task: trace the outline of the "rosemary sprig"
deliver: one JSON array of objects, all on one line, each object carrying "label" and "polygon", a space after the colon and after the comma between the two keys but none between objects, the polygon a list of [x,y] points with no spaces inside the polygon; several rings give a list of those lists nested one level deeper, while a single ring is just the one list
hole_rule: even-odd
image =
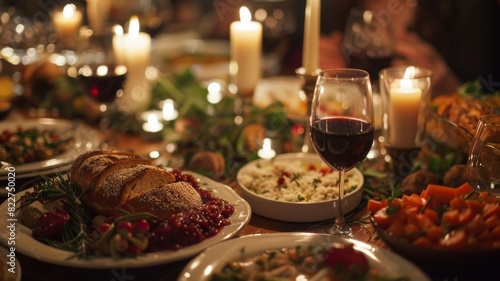
[{"label": "rosemary sprig", "polygon": [[46,204],[58,200],[65,206],[68,211],[71,218],[64,228],[61,240],[44,239],[44,242],[53,247],[68,251],[74,252],[76,256],[83,258],[88,258],[91,252],[90,245],[90,238],[88,235],[88,227],[90,223],[90,217],[83,205],[80,198],[83,194],[72,185],[68,173],[64,174],[58,174],[54,177],[48,177],[44,175],[40,175],[43,179],[43,181],[36,183],[33,192],[28,193],[20,199],[21,203],[19,209],[22,209],[37,201]]}]

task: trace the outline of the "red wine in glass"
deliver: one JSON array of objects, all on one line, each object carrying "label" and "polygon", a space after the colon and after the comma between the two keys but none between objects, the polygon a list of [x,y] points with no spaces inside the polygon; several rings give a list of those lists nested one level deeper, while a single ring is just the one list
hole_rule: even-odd
[{"label": "red wine in glass", "polygon": [[84,87],[86,93],[99,103],[111,103],[116,99],[118,90],[122,89],[125,81],[127,72],[125,67],[121,65],[83,65],[78,71],[78,78]]},{"label": "red wine in glass", "polygon": [[338,170],[347,170],[351,169],[361,162],[367,155],[371,148],[374,137],[374,128],[373,124],[365,120],[343,116],[341,117],[326,117],[313,122],[311,128],[311,134],[312,142],[317,152],[324,161],[328,163],[334,168]]}]

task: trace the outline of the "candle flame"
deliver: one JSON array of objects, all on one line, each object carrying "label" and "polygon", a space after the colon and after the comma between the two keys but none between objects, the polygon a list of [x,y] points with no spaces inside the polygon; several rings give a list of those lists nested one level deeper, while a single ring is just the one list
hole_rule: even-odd
[{"label": "candle flame", "polygon": [[411,79],[412,78],[414,78],[416,73],[416,69],[414,66],[410,66],[405,69],[404,77],[400,82],[400,87],[404,89],[409,89],[413,88],[413,83]]},{"label": "candle flame", "polygon": [[64,6],[63,11],[63,17],[67,19],[71,18],[73,15],[76,9],[76,6],[73,4],[68,4]]},{"label": "candle flame", "polygon": [[156,126],[158,123],[158,118],[156,114],[152,113],[148,115],[148,121],[146,122],[152,126]]},{"label": "candle flame", "polygon": [[119,36],[123,35],[124,31],[123,33],[123,29],[122,26],[117,24],[118,25],[114,25],[113,28],[113,30],[115,34],[115,35]]},{"label": "candle flame", "polygon": [[414,66],[410,66],[405,69],[405,71],[404,78],[408,79],[410,78],[414,78],[416,73],[416,68]]},{"label": "candle flame", "polygon": [[241,22],[250,22],[251,20],[251,14],[248,8],[244,6],[243,5],[240,9],[239,14],[240,12],[240,18]]},{"label": "candle flame", "polygon": [[129,29],[129,31],[128,32],[131,37],[137,37],[139,33],[140,27],[139,20],[137,16],[135,15],[130,18]]}]

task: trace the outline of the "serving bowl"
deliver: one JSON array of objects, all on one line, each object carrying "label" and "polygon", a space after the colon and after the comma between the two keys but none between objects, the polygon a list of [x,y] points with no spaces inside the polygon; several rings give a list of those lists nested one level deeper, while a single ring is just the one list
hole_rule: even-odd
[{"label": "serving bowl", "polygon": [[481,249],[477,248],[459,249],[444,249],[428,247],[414,244],[394,236],[374,222],[373,217],[371,217],[372,224],[379,238],[392,250],[415,264],[427,272],[434,272],[441,273],[452,272],[457,274],[462,273],[466,274],[490,272],[494,271],[498,273],[498,262],[500,259],[500,249]]},{"label": "serving bowl", "polygon": [[[304,167],[308,167],[312,164],[319,169],[328,167],[318,155],[310,153],[287,153],[276,156],[273,160],[260,159],[253,161],[247,164],[240,169],[237,175],[237,180],[242,192],[242,197],[248,201],[254,213],[269,218],[289,222],[314,222],[332,219],[336,216],[337,211],[334,207],[338,199],[333,199],[321,201],[307,202],[291,202],[267,197],[257,193],[244,183],[247,181],[243,178],[251,176],[255,168],[264,167],[281,163],[291,163],[297,161]],[[359,204],[362,198],[362,188],[364,181],[363,174],[355,168],[346,173],[346,177],[353,177],[358,183],[351,192],[347,193],[344,198],[344,209],[346,213],[353,211]],[[278,180],[278,176],[273,176],[270,180]],[[336,191],[338,187],[334,187]]]}]

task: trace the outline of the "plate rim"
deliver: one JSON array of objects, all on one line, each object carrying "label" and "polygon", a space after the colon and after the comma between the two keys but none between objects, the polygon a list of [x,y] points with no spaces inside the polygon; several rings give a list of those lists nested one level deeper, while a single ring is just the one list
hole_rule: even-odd
[{"label": "plate rim", "polygon": [[[168,250],[155,252],[132,258],[125,258],[118,260],[114,260],[110,257],[102,258],[94,258],[90,260],[82,260],[77,258],[69,259],[73,253],[48,246],[32,238],[30,234],[31,230],[19,223],[17,227],[16,244],[16,250],[23,254],[43,262],[58,265],[77,268],[102,269],[110,269],[122,267],[135,268],[140,268],[168,263],[188,258],[194,256],[208,247],[235,236],[243,227],[249,223],[251,216],[251,208],[247,201],[240,196],[229,186],[221,183],[199,174],[187,170],[182,172],[193,175],[198,181],[202,187],[211,191],[216,195],[226,200],[235,207],[235,211],[231,217],[231,224],[225,227],[216,235],[205,240],[200,243],[188,246],[177,251],[172,251]],[[8,200],[0,205],[0,219],[8,219],[6,211]],[[0,241],[6,243],[8,239],[7,233],[2,232],[0,235]],[[24,193],[34,189],[30,188],[16,193],[16,198],[20,198]],[[43,253],[36,252],[43,249]]]},{"label": "plate rim", "polygon": [[[239,253],[229,251],[237,247],[241,248],[247,245],[256,245],[246,256],[254,255],[270,248],[262,249],[258,249],[260,244],[259,240],[267,239],[269,243],[273,242],[273,249],[277,249],[285,247],[292,247],[298,245],[309,244],[317,239],[321,242],[326,243],[339,243],[344,244],[349,243],[353,243],[355,248],[365,253],[369,260],[370,264],[382,259],[378,264],[384,266],[383,261],[391,261],[400,265],[392,269],[411,278],[412,281],[430,281],[430,279],[421,268],[405,258],[395,253],[389,251],[378,246],[353,239],[348,239],[325,233],[297,232],[279,232],[277,233],[262,233],[245,235],[235,239],[227,240],[207,248],[207,249],[189,261],[182,270],[178,277],[177,281],[189,281],[193,280],[200,281],[208,281],[211,273],[219,269],[234,256],[241,254]],[[217,255],[222,258],[216,259],[209,258],[211,253],[219,253],[224,249],[225,251],[225,256]],[[210,267],[210,271],[205,270]],[[199,275],[200,272],[205,275]]]},{"label": "plate rim", "polygon": [[[103,137],[101,133],[80,121],[73,121],[64,119],[46,118],[33,118],[35,119],[12,120],[3,121],[0,125],[0,131],[4,130],[4,127],[16,126],[21,125],[25,127],[32,128],[33,126],[42,125],[54,126],[56,128],[63,126],[66,128],[74,128],[74,135],[78,137],[75,141],[75,145],[68,150],[50,159],[22,164],[18,165],[14,165],[17,176],[27,173],[32,173],[35,171],[46,170],[70,163],[80,154],[85,151],[92,149],[96,149],[102,141]],[[0,179],[4,180],[8,171],[0,170]],[[53,165],[49,163],[54,162]],[[81,138],[85,136],[87,138]]]}]

